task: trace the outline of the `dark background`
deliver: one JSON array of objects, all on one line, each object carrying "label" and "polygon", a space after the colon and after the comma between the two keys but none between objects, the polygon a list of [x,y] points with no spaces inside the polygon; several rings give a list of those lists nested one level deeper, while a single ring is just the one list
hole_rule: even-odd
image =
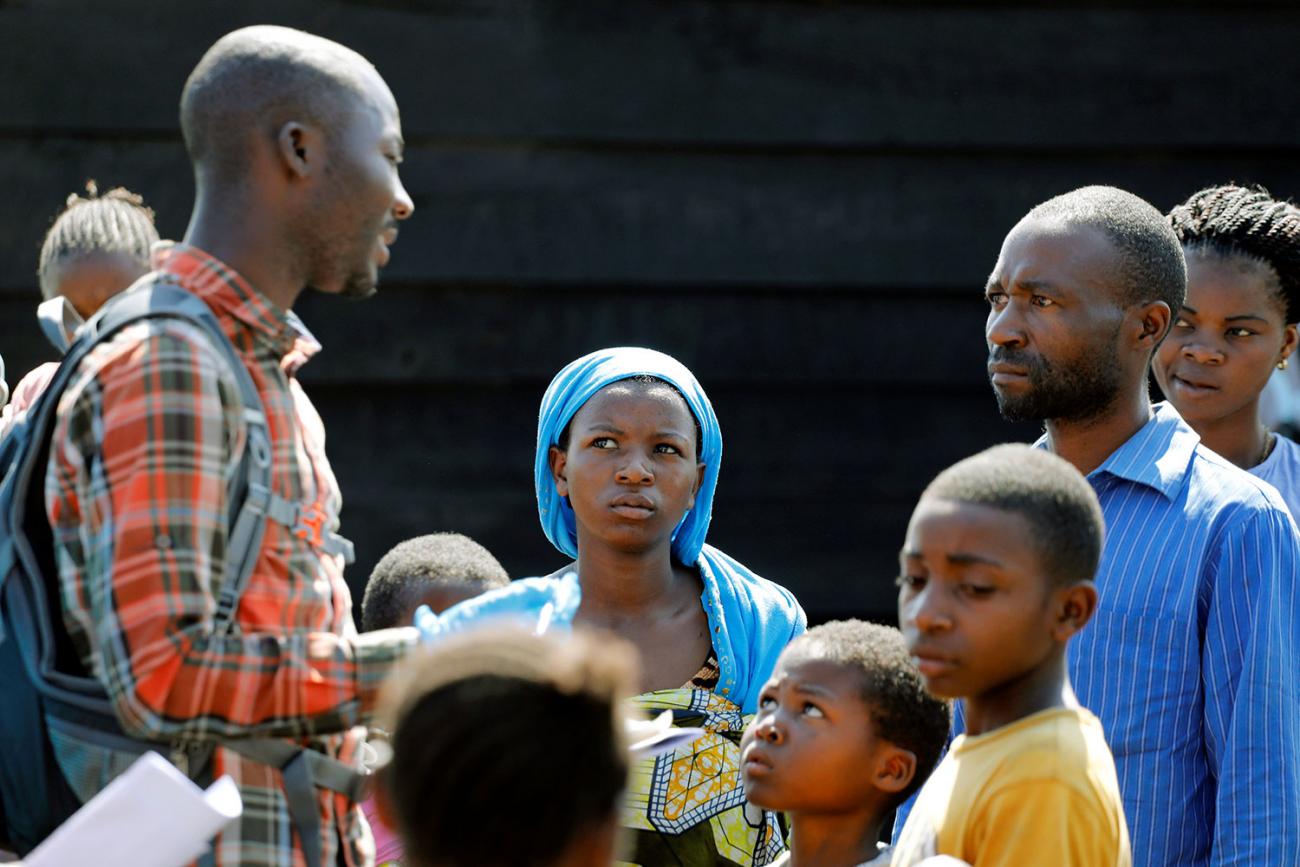
[{"label": "dark background", "polygon": [[1123,185],[1166,209],[1199,187],[1231,179],[1264,182],[1280,195],[1300,194],[1300,112],[1295,111],[1300,15],[1279,4],[1094,4],[444,0],[276,0],[196,3],[0,0],[0,346],[13,380],[51,354],[35,327],[37,249],[51,218],[88,177],[140,191],[157,211],[163,236],[182,235],[193,187],[177,124],[177,100],[187,72],[220,34],[251,22],[294,25],[345,42],[373,60],[398,98],[409,148],[402,176],[416,203],[376,298],[363,303],[305,296],[298,309],[327,347],[302,376],[327,425],[331,459],[345,494],[344,531],[359,547],[350,579],[358,595],[371,566],[395,542],[418,533],[457,529],[486,544],[516,577],[549,572],[563,562],[539,530],[530,480],[537,404],[548,379],[566,362],[601,345],[646,344],[679,356],[704,382],[720,416],[727,445],[710,541],[798,593],[813,620],[859,614],[892,621],[894,560],[916,495],[938,469],[988,444],[1035,434],[1000,422],[983,373],[982,286],[1005,232],[1033,203],[1087,182]]}]

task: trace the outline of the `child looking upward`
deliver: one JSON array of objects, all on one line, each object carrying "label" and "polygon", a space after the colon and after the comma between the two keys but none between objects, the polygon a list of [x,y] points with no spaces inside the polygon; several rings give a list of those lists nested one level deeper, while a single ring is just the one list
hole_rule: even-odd
[{"label": "child looking upward", "polygon": [[852,867],[881,857],[884,865],[889,859],[877,851],[882,823],[926,779],[947,741],[950,719],[948,704],[927,694],[898,630],[855,620],[827,623],[794,640],[782,654],[758,698],[758,713],[742,740],[742,773],[749,802],[768,810],[787,812],[792,826],[791,851],[775,863],[795,867]]},{"label": "child looking upward", "polygon": [[892,865],[911,867],[931,855],[947,855],[984,867],[1051,863],[1063,867],[1128,867],[1131,863],[1128,834],[1113,760],[1099,721],[1076,701],[1066,671],[1066,644],[1091,618],[1098,600],[1093,580],[1102,548],[1103,518],[1092,487],[1069,463],[1042,449],[1003,444],[945,469],[925,490],[911,518],[901,556],[899,619],[910,651],[931,694],[964,701],[965,729],[919,794],[899,838]]}]

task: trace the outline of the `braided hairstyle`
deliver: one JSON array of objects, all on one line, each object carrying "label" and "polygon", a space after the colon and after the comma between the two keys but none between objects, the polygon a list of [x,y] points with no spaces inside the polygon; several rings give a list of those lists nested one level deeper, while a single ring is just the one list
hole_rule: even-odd
[{"label": "braided hairstyle", "polygon": [[446,638],[405,663],[386,686],[378,719],[391,734],[391,760],[379,777],[395,813],[410,863],[427,867],[522,867],[552,864],[603,823],[613,823],[626,780],[629,760],[623,730],[620,704],[633,693],[636,665],[633,647],[618,639],[579,631],[567,636],[536,635],[517,629],[486,627]]},{"label": "braided hairstyle", "polygon": [[94,179],[86,183],[87,196],[71,194],[44,238],[39,256],[38,275],[43,296],[48,299],[54,296],[56,287],[52,272],[55,267],[100,253],[123,254],[135,261],[145,270],[149,270],[151,246],[160,239],[154,223],[154,212],[145,205],[141,196],[122,187],[117,187],[100,194]]},{"label": "braided hairstyle", "polygon": [[1168,218],[1171,226],[1187,252],[1209,253],[1224,257],[1241,257],[1266,267],[1272,282],[1274,295],[1284,307],[1286,324],[1300,322],[1300,208],[1288,201],[1275,199],[1263,186],[1228,184],[1202,189],[1170,211]]}]

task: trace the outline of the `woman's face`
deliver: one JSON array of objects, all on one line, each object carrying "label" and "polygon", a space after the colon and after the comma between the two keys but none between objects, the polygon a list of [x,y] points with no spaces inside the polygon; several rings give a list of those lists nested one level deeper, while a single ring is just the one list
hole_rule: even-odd
[{"label": "woman's face", "polygon": [[1243,411],[1254,411],[1259,395],[1279,361],[1296,349],[1297,327],[1285,324],[1281,302],[1274,296],[1275,277],[1267,267],[1247,258],[1197,252],[1188,255],[1188,286],[1186,302],[1167,337],[1156,353],[1152,367],[1162,391],[1183,417],[1191,423],[1217,421]]},{"label": "woman's face", "polygon": [[570,423],[567,450],[551,447],[550,462],[557,493],[568,498],[577,519],[579,541],[598,539],[620,550],[640,552],[671,543],[672,532],[693,503],[705,467],[697,459],[694,420],[683,398],[670,386],[656,383],[616,382],[598,392],[579,410]]}]

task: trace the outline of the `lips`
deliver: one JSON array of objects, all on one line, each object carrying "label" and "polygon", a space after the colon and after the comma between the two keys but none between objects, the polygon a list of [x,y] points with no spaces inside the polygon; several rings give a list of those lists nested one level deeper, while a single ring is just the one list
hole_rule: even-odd
[{"label": "lips", "polygon": [[1219,391],[1220,387],[1208,381],[1186,378],[1177,374],[1171,374],[1170,377],[1173,385],[1185,392],[1191,394],[1208,394]]},{"label": "lips", "polygon": [[625,517],[636,519],[645,519],[652,515],[656,510],[654,502],[644,495],[638,494],[621,494],[610,501],[610,509]]},{"label": "lips", "polygon": [[956,661],[951,657],[927,648],[919,648],[911,651],[911,657],[913,662],[922,675],[928,678],[939,676],[950,671],[956,667]]},{"label": "lips", "polygon": [[988,372],[992,383],[1005,383],[1025,380],[1028,376],[1028,368],[1003,362],[988,363]]},{"label": "lips", "polygon": [[749,777],[762,777],[770,774],[774,771],[774,767],[769,757],[756,746],[752,746],[742,754],[742,772]]}]

